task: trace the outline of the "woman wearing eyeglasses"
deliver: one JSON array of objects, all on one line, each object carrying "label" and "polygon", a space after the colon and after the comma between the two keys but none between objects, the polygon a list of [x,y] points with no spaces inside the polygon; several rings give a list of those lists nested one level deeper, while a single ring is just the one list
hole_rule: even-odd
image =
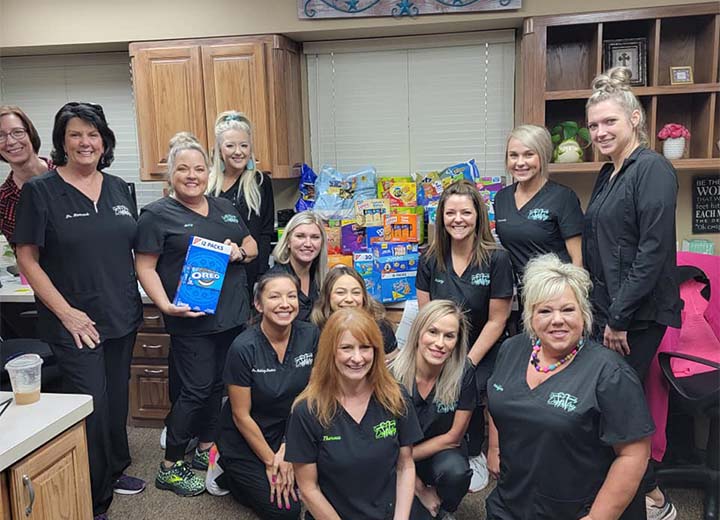
[{"label": "woman wearing eyeglasses", "polygon": [[11,170],[4,182],[0,187],[0,231],[10,243],[14,244],[12,237],[15,227],[15,220],[16,206],[19,199],[22,186],[33,177],[52,169],[53,165],[50,159],[42,158],[38,156],[41,143],[38,133],[32,122],[22,109],[16,106],[2,105],[0,109],[0,160],[9,164]]},{"label": "woman wearing eyeglasses", "polygon": [[137,286],[132,250],[136,232],[137,211],[125,181],[102,171],[114,161],[115,137],[100,106],[87,103],[68,103],[56,113],[53,131],[53,153],[54,169],[25,183],[17,208],[17,223],[14,235],[19,267],[34,290],[38,308],[38,331],[51,348],[59,366],[68,392],[92,395],[94,410],[86,422],[93,508],[96,520],[104,520],[114,492],[134,495],[144,489],[145,481],[122,474],[131,463],[126,428],[130,363],[137,329],[141,320],[142,308]]}]

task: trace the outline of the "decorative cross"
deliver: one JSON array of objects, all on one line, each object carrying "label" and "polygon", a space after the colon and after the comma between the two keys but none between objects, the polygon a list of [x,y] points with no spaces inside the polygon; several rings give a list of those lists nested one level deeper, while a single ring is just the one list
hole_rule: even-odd
[{"label": "decorative cross", "polygon": [[624,53],[619,56],[618,55],[617,61],[621,63],[623,67],[626,67],[629,61],[631,61],[631,56],[629,55],[625,52],[622,52]]}]

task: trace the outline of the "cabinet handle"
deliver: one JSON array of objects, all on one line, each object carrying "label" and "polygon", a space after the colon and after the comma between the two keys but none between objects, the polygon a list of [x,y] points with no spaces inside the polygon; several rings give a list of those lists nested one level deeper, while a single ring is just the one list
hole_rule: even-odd
[{"label": "cabinet handle", "polygon": [[144,369],[144,373],[150,375],[155,375],[162,374],[165,372],[161,369],[158,370]]},{"label": "cabinet handle", "polygon": [[143,317],[146,320],[158,320],[160,319],[160,315],[147,315]]},{"label": "cabinet handle", "polygon": [[25,510],[25,515],[29,517],[32,513],[33,508],[35,499],[35,493],[33,485],[31,479],[27,475],[23,475],[22,480],[24,486],[28,489],[29,499],[29,504]]},{"label": "cabinet handle", "polygon": [[164,346],[162,345],[152,345],[142,344],[142,348],[147,349],[154,349],[152,350],[160,349]]}]

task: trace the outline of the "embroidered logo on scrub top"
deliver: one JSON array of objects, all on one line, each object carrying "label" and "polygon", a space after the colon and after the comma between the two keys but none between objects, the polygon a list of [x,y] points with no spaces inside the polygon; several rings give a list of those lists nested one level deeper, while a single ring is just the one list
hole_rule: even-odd
[{"label": "embroidered logo on scrub top", "polygon": [[575,411],[578,401],[577,397],[567,393],[561,392],[552,392],[546,404],[548,404],[557,408],[560,408],[567,412]]},{"label": "embroidered logo on scrub top", "polygon": [[396,436],[396,423],[395,419],[391,419],[393,420],[384,421],[373,427],[374,434],[376,439],[382,439]]},{"label": "embroidered logo on scrub top", "polygon": [[189,228],[194,227],[194,224],[192,223],[188,223],[184,225],[185,228]]},{"label": "embroidered logo on scrub top", "polygon": [[444,280],[443,279],[439,279],[438,278],[434,279],[434,282],[440,284],[444,284]]},{"label": "embroidered logo on scrub top", "polygon": [[502,385],[497,384],[493,384],[493,388],[497,391],[500,392],[504,391],[504,387],[503,389]]},{"label": "embroidered logo on scrub top", "polygon": [[294,359],[294,364],[296,368],[304,367],[307,366],[312,365],[313,361],[313,353],[305,353],[298,356]]},{"label": "embroidered logo on scrub top", "polygon": [[89,215],[89,213],[75,213],[71,214],[66,214],[65,218],[68,219],[83,217],[88,217]]},{"label": "embroidered logo on scrub top", "polygon": [[447,404],[438,402],[434,403],[436,404],[436,409],[437,413],[441,414],[448,413],[455,411],[455,410],[457,406],[457,401],[456,401],[451,404]]},{"label": "embroidered logo on scrub top", "polygon": [[222,216],[222,220],[227,223],[239,223],[238,218],[234,215],[230,214],[226,214]]},{"label": "embroidered logo on scrub top", "polygon": [[527,218],[530,220],[541,221],[546,221],[550,219],[549,210],[545,209],[541,209],[537,208],[529,211]]},{"label": "embroidered logo on scrub top", "polygon": [[118,206],[113,206],[112,208],[114,212],[115,216],[128,216],[132,217],[132,215],[129,210],[125,205],[116,205]]},{"label": "embroidered logo on scrub top", "polygon": [[272,373],[276,372],[276,368],[252,368],[251,371],[253,373],[259,373],[263,374],[268,373]]},{"label": "embroidered logo on scrub top", "polygon": [[322,439],[323,442],[338,441],[342,440],[341,436],[334,436],[324,435]]},{"label": "embroidered logo on scrub top", "polygon": [[477,273],[471,276],[471,284],[476,286],[480,285],[485,286],[490,286],[490,275],[487,273]]}]

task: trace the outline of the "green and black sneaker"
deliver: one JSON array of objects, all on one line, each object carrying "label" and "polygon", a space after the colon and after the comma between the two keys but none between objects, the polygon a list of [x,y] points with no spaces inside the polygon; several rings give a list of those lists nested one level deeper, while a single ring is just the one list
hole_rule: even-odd
[{"label": "green and black sneaker", "polygon": [[195,496],[205,492],[205,486],[204,479],[196,475],[188,466],[184,461],[178,461],[171,467],[166,469],[161,462],[155,481],[155,485],[157,489],[169,490],[181,496]]},{"label": "green and black sneaker", "polygon": [[203,471],[208,471],[209,462],[209,458],[210,448],[206,450],[200,450],[196,447],[191,463],[191,468]]}]

